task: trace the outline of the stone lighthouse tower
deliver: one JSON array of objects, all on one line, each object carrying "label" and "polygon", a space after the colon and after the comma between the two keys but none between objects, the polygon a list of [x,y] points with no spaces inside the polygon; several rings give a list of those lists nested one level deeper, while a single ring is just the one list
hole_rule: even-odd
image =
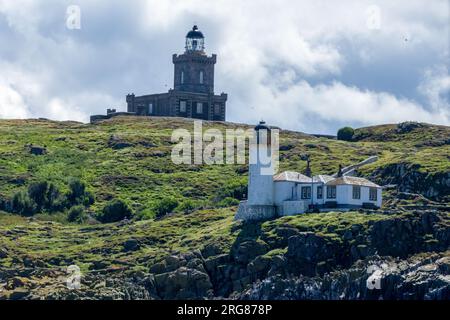
[{"label": "stone lighthouse tower", "polygon": [[272,153],[271,137],[272,133],[270,127],[265,124],[262,120],[254,129],[254,137],[250,143],[249,154],[249,171],[248,194],[248,200],[240,203],[235,219],[240,220],[260,220],[272,218],[276,215],[276,209],[274,203],[274,184],[273,180],[274,168],[274,161]]},{"label": "stone lighthouse tower", "polygon": [[[228,97],[226,93],[215,94],[215,84],[214,80],[217,58],[216,54],[208,55],[205,49],[205,36],[195,24],[186,34],[183,54],[172,54],[172,60],[174,67],[174,72],[173,87],[168,92],[164,93],[145,94],[141,96],[137,96],[133,93],[126,96],[127,108],[127,114],[131,115],[148,116],[162,116],[192,118],[213,121],[226,121],[226,104]],[[108,116],[93,116],[90,121],[95,121],[123,114],[109,109]]]}]

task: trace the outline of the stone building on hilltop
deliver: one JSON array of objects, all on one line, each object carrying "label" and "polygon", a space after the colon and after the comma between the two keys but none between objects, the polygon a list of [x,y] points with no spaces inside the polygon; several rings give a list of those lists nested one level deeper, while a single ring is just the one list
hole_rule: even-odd
[{"label": "stone building on hilltop", "polygon": [[99,115],[91,116],[91,122],[98,120],[110,118],[119,115],[159,116],[192,118],[217,121],[225,121],[226,117],[226,108],[227,94],[223,93],[217,96],[214,92],[214,69],[217,59],[217,55],[208,56],[205,51],[205,39],[203,34],[196,25],[186,35],[185,51],[182,55],[174,54],[172,58],[174,66],[174,87],[166,93],[162,93],[139,96],[132,94],[126,95],[127,112],[118,112],[114,109],[107,109],[107,115]]}]

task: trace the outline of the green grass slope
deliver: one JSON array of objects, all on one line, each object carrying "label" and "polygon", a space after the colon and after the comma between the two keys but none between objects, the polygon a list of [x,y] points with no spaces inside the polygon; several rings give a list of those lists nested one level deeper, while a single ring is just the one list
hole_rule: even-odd
[{"label": "green grass slope", "polygon": [[[117,198],[128,201],[136,212],[144,212],[157,200],[171,195],[180,201],[187,199],[195,200],[207,207],[216,206],[220,196],[225,197],[240,187],[245,188],[247,180],[247,167],[243,165],[174,165],[170,159],[172,147],[171,136],[173,129],[181,128],[193,131],[193,122],[187,119],[171,118],[142,118],[127,117],[114,119],[94,124],[84,124],[72,122],[56,122],[44,120],[0,120],[0,198],[8,199],[13,193],[23,189],[31,182],[45,180],[56,183],[61,189],[66,188],[67,177],[77,177],[82,179],[97,199],[92,210],[97,211],[110,199]],[[450,135],[450,128],[427,125],[405,133],[398,133],[401,139],[373,139],[381,129],[388,133],[394,130],[394,126],[363,129],[373,131],[358,142],[347,142],[314,137],[290,131],[281,131],[280,170],[304,170],[306,165],[301,156],[308,153],[312,160],[312,169],[315,174],[331,174],[337,171],[339,164],[348,165],[377,154],[381,160],[361,170],[363,175],[369,176],[378,169],[397,163],[415,164],[419,170],[428,174],[447,174],[450,170],[450,144],[441,144],[437,146],[430,142],[441,141]],[[204,130],[212,128],[224,129],[245,128],[249,126],[226,123],[204,122]],[[30,145],[46,147],[47,154],[38,156],[31,154],[26,146]],[[374,180],[380,183],[384,182],[375,175]]]}]

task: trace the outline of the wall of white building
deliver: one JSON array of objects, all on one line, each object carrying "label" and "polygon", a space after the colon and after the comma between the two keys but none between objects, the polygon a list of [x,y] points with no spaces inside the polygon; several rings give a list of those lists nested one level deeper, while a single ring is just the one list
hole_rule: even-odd
[{"label": "wall of white building", "polygon": [[[311,199],[302,199],[302,187],[309,187],[313,186],[309,183],[299,183],[287,181],[279,181],[274,183],[275,195],[274,197],[276,206],[282,205],[283,201],[290,200],[300,200],[305,201],[311,203]],[[316,204],[324,204],[324,198],[326,190],[321,183],[314,183],[312,191],[313,202]],[[323,190],[322,195],[322,199],[318,199],[318,195],[317,188],[318,186],[322,186]]]},{"label": "wall of white building", "polygon": [[[377,201],[371,201],[369,196],[370,188],[365,186],[360,186],[360,199],[353,199],[353,185],[336,185],[336,199],[327,198],[327,187],[321,183],[313,183],[313,193],[312,195],[314,204],[318,205],[322,205],[326,203],[335,201],[339,204],[344,205],[351,205],[360,206],[364,203],[372,203],[381,208],[382,200],[382,193],[381,188],[377,188]],[[285,181],[274,182],[274,202],[276,206],[282,206],[284,201],[298,200],[310,204],[312,199],[302,199],[301,197],[302,187],[311,187],[311,184],[303,183],[298,183]],[[317,187],[322,186],[322,198],[318,199]]]},{"label": "wall of white building", "polygon": [[286,181],[280,181],[278,182],[274,182],[274,201],[276,206],[282,206],[283,202],[289,200],[291,200],[292,192],[292,188],[294,187],[295,183]]},{"label": "wall of white building", "polygon": [[[372,203],[378,207],[381,207],[382,201],[382,195],[381,188],[377,188],[377,201],[370,201],[370,187],[360,186],[360,199],[353,199],[353,185],[336,185],[336,198],[327,198],[327,190],[328,186],[326,186],[321,183],[314,183],[312,196],[313,198],[313,203],[317,205],[322,205],[328,202],[335,202],[339,205],[362,206],[363,203]],[[286,201],[301,201],[306,205],[306,210],[312,199],[302,199],[302,187],[311,187],[311,184],[286,181],[279,181],[274,183],[274,203],[278,208],[279,212],[283,212],[283,203]],[[322,197],[320,200],[318,197],[317,187],[322,186]],[[295,206],[295,203],[293,202],[291,206]],[[291,208],[290,211],[295,210]]]},{"label": "wall of white building", "polygon": [[284,201],[282,205],[277,207],[278,214],[281,216],[294,215],[304,213],[308,208],[308,203],[305,201],[298,200],[295,200],[291,201]]},{"label": "wall of white building", "polygon": [[338,204],[351,205],[360,206],[364,203],[372,203],[378,207],[381,207],[382,203],[382,192],[381,188],[377,188],[377,201],[370,201],[370,187],[364,186],[360,186],[360,199],[353,199],[353,185],[336,185],[336,200],[330,199],[326,199],[326,201],[337,201]]},{"label": "wall of white building", "polygon": [[348,192],[351,188],[351,186],[347,185],[339,185],[337,186],[336,187],[336,200],[329,200],[332,201],[337,201],[338,204],[349,204],[349,194]]}]

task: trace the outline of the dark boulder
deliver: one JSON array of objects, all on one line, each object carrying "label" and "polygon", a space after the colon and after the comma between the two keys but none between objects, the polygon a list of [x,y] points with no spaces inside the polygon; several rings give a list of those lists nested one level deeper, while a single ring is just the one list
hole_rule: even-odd
[{"label": "dark boulder", "polygon": [[397,126],[396,132],[401,134],[408,133],[416,129],[421,128],[428,126],[427,124],[416,122],[402,122],[404,123],[399,123]]},{"label": "dark boulder", "polygon": [[232,251],[232,255],[234,259],[237,263],[246,264],[252,260],[257,256],[265,254],[268,250],[269,246],[263,241],[259,240],[246,240],[233,247]]},{"label": "dark boulder", "polygon": [[201,253],[204,258],[209,258],[209,257],[218,255],[222,253],[222,251],[219,244],[215,243],[210,243],[206,245],[201,249]]},{"label": "dark boulder", "polygon": [[[313,275],[320,271],[321,273],[338,263],[338,256],[342,249],[337,243],[328,238],[317,235],[311,232],[303,232],[298,235],[290,237],[288,241],[288,250],[286,255],[289,260],[294,272],[309,275]],[[320,270],[317,270],[317,266],[320,266]]]},{"label": "dark boulder", "polygon": [[46,147],[37,146],[31,145],[29,145],[28,148],[30,153],[34,155],[44,155],[48,152],[47,151]]},{"label": "dark boulder", "polygon": [[108,141],[108,146],[113,149],[118,150],[127,148],[132,147],[135,145],[123,139],[116,135],[111,135]]},{"label": "dark boulder", "polygon": [[181,267],[174,271],[157,275],[154,277],[158,294],[162,299],[204,299],[212,296],[212,289],[213,287],[208,275],[205,273],[195,269],[190,269],[185,267]]},{"label": "dark boulder", "polygon": [[260,274],[265,274],[269,270],[271,263],[272,259],[270,257],[264,256],[258,256],[247,265],[247,270],[249,274],[257,275]]},{"label": "dark boulder", "polygon": [[129,239],[124,242],[123,247],[125,252],[134,251],[136,251],[140,249],[140,244],[138,240],[134,239]]}]

